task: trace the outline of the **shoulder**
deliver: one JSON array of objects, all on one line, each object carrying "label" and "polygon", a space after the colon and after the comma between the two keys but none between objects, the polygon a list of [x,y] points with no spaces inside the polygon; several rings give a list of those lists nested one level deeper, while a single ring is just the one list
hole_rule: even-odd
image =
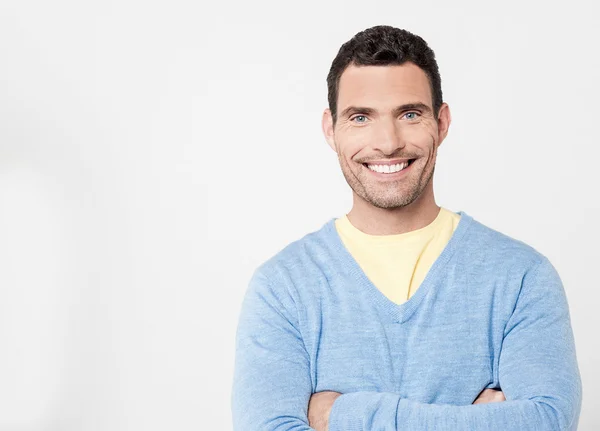
[{"label": "shoulder", "polygon": [[465,248],[468,250],[472,259],[487,265],[509,267],[522,269],[526,271],[534,268],[538,266],[543,262],[548,261],[547,257],[538,249],[520,239],[511,236],[493,227],[487,225],[467,215],[469,219],[469,228],[464,241]]},{"label": "shoulder", "polygon": [[555,304],[557,308],[566,304],[565,293],[560,275],[547,256],[531,245],[471,218],[462,246],[462,251],[460,255],[461,268],[465,270],[472,279],[480,281],[487,280],[501,289],[501,298],[509,305],[509,309],[513,311],[517,301],[539,301],[545,304]]},{"label": "shoulder", "polygon": [[252,278],[259,277],[273,285],[296,285],[299,280],[308,281],[322,273],[336,252],[332,242],[332,236],[335,232],[334,219],[330,219],[316,230],[311,231],[287,244],[258,266]]}]

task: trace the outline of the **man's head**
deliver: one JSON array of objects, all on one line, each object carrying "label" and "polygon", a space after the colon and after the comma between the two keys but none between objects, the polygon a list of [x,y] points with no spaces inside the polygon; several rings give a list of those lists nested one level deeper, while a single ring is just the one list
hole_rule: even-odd
[{"label": "man's head", "polygon": [[[327,79],[329,107],[323,114],[323,130],[329,144],[337,153],[343,173],[348,183],[358,197],[378,208],[403,208],[419,199],[433,199],[432,179],[438,147],[445,137],[451,120],[448,106],[442,100],[441,82],[434,54],[423,39],[407,31],[387,26],[377,26],[358,33],[341,47],[331,66]],[[408,159],[412,160],[407,169],[395,174],[375,172],[371,169],[382,170],[377,166],[369,166],[369,161],[395,165]]]}]

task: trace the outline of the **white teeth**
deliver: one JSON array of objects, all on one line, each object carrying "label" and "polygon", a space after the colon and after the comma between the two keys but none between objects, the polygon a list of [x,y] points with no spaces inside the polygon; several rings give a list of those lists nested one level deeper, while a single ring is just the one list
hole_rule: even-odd
[{"label": "white teeth", "polygon": [[393,165],[372,165],[368,164],[367,167],[372,170],[381,173],[394,173],[399,171],[402,170],[408,166],[408,162],[403,162],[405,163],[401,163]]}]

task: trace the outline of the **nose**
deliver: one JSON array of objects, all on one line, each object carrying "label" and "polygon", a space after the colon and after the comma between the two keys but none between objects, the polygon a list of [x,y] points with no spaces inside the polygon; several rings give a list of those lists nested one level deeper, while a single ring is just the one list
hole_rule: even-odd
[{"label": "nose", "polygon": [[392,118],[380,120],[377,126],[377,136],[376,136],[373,144],[376,149],[387,155],[390,155],[403,148],[406,146],[406,140],[396,119]]}]

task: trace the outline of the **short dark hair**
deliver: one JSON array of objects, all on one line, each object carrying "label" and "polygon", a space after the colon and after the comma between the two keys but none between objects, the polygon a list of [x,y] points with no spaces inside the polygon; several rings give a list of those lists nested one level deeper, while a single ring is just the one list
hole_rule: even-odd
[{"label": "short dark hair", "polygon": [[358,33],[351,39],[342,45],[333,61],[327,77],[328,95],[328,101],[334,124],[337,119],[337,102],[340,78],[345,69],[350,65],[362,66],[373,65],[379,66],[394,65],[400,65],[406,62],[412,62],[422,69],[428,77],[432,94],[433,110],[436,119],[443,101],[442,97],[441,80],[434,52],[421,37],[406,30],[384,25],[369,28]]}]

